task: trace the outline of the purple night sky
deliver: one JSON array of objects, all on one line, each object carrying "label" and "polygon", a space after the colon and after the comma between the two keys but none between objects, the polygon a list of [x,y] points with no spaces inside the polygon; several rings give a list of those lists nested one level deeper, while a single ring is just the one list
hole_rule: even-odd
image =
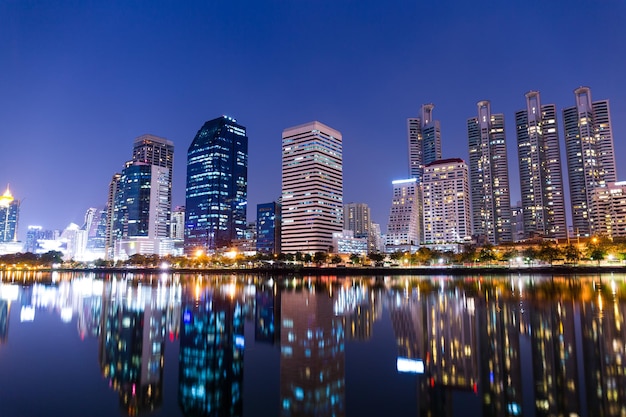
[{"label": "purple night sky", "polygon": [[63,1],[0,0],[0,191],[9,183],[14,196],[22,201],[19,238],[24,239],[27,225],[40,225],[47,229],[63,229],[71,222],[82,225],[86,208],[104,206],[111,177],[132,155],[133,138],[148,132],[175,142],[173,205],[184,205],[187,148],[203,122],[227,113],[247,128],[249,139],[249,221],[256,217],[256,204],[276,200],[280,194],[281,131],[285,128],[317,119],[343,133],[344,201],[369,203],[373,218],[385,232],[391,198],[391,181],[408,176],[406,118],[418,115],[421,103],[435,103],[434,118],[441,121],[443,156],[468,159],[466,120],[476,115],[476,101],[490,99],[493,112],[505,114],[513,204],[520,197],[513,112],[525,107],[524,94],[530,90],[540,90],[543,104],[555,103],[559,110],[574,104],[573,89],[582,85],[590,86],[593,100],[610,99],[619,179],[625,181],[626,129],[626,3],[620,0],[528,1],[381,1],[304,0],[280,1]]}]

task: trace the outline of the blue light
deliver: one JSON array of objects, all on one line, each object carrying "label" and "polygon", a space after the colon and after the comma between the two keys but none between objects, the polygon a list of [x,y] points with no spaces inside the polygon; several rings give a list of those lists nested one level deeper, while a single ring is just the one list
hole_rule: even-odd
[{"label": "blue light", "polygon": [[191,323],[192,319],[191,312],[187,310],[186,310],[183,315],[183,321],[186,325],[187,324]]}]

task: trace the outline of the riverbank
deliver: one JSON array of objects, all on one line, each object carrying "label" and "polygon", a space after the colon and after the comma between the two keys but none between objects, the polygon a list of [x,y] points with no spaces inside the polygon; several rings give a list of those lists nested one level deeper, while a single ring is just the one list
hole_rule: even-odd
[{"label": "riverbank", "polygon": [[94,273],[145,274],[179,273],[190,274],[254,274],[277,275],[316,276],[389,276],[406,275],[421,276],[444,275],[462,276],[471,275],[512,274],[584,275],[606,273],[626,273],[626,265],[616,264],[592,265],[587,264],[583,265],[543,265],[527,267],[489,266],[446,266],[426,267],[422,266],[408,267],[363,267],[359,266],[343,267],[326,267],[295,265],[284,266],[204,268],[156,268],[152,267],[94,268],[72,268],[38,269],[37,272],[83,272]]}]

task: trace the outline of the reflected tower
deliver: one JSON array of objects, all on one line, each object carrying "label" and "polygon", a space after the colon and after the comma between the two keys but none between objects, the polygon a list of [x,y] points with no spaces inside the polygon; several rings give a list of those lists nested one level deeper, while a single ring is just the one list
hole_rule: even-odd
[{"label": "reflected tower", "polygon": [[280,369],[281,415],[287,417],[305,416],[316,417],[340,417],[345,415],[345,363],[344,340],[344,320],[333,313],[334,298],[322,292],[302,290],[283,291],[281,302],[281,350]]}]

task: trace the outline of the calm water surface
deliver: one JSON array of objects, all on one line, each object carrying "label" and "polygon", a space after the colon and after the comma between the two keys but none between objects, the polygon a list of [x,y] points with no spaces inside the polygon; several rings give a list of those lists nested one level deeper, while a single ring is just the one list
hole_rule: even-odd
[{"label": "calm water surface", "polygon": [[77,274],[33,275],[3,273],[0,288],[0,417],[61,416],[385,416],[621,416],[626,414],[626,322],[626,275],[565,276],[430,277],[294,278],[224,275],[117,275]]}]

